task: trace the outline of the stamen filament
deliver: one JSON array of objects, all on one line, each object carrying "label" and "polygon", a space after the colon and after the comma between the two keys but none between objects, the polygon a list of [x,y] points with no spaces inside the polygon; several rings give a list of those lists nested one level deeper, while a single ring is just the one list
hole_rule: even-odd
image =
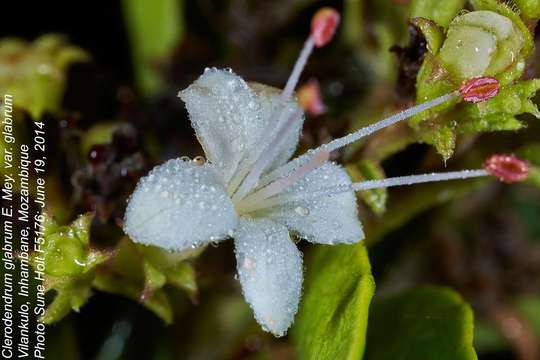
[{"label": "stamen filament", "polygon": [[279,178],[285,176],[301,163],[309,160],[311,156],[316,156],[319,151],[324,150],[331,152],[354,142],[375,132],[409,118],[424,111],[428,110],[443,103],[454,99],[460,95],[459,91],[454,91],[418,105],[391,116],[387,118],[356,131],[343,137],[336,139],[313,150],[312,151],[292,160],[280,167],[274,170],[262,178],[259,185],[264,186]]},{"label": "stamen filament", "polygon": [[454,91],[410,108],[380,121],[358,130],[357,131],[340,138],[336,139],[325,145],[323,145],[326,150],[333,151],[343,147],[371,134],[377,131],[409,118],[417,114],[432,108],[457,97],[461,94],[457,91]]},{"label": "stamen filament", "polygon": [[262,153],[258,160],[257,160],[232,198],[233,202],[241,199],[248,194],[250,190],[257,186],[257,182],[262,173],[275,157],[281,148],[295,122],[302,116],[302,110],[298,108],[288,116],[283,124],[278,124],[277,133],[272,141],[264,148]]},{"label": "stamen filament", "polygon": [[[238,192],[238,188],[247,177],[255,163],[259,161],[261,155],[270,143],[274,141],[280,128],[287,119],[284,115],[284,111],[283,106],[287,100],[291,98],[294,90],[298,82],[302,72],[314,48],[315,44],[311,34],[305,42],[303,47],[296,61],[292,71],[283,90],[280,95],[280,100],[275,109],[271,114],[265,128],[261,133],[257,142],[257,147],[251,153],[249,157],[244,159],[235,175],[229,185],[228,190],[230,194]],[[273,117],[278,117],[276,122],[271,121]],[[255,180],[255,183],[258,179],[259,175]]]},{"label": "stamen filament", "polygon": [[371,180],[349,184],[338,185],[333,187],[323,188],[310,193],[282,194],[278,196],[262,198],[257,202],[250,203],[250,206],[246,206],[241,209],[245,212],[251,212],[295,202],[302,201],[340,194],[345,192],[354,191],[361,191],[382,188],[417,184],[429,182],[433,182],[490,176],[489,172],[479,169],[477,170],[467,170],[439,173],[432,173],[397,177],[378,180]]},{"label": "stamen filament", "polygon": [[252,205],[256,206],[264,200],[280,193],[290,186],[306,176],[310,172],[317,168],[329,159],[329,152],[323,150],[307,163],[297,169],[291,174],[272,183],[252,194],[241,200],[237,205],[238,212],[249,212]]},{"label": "stamen filament", "polygon": [[286,85],[281,94],[281,99],[286,100],[291,97],[293,92],[297,85],[301,74],[308,60],[308,59],[314,48],[315,44],[312,36],[309,36],[305,42],[300,54],[287,81]]},{"label": "stamen filament", "polygon": [[479,169],[477,170],[467,170],[439,173],[434,173],[415,175],[397,177],[378,180],[371,180],[355,183],[352,184],[351,189],[355,191],[361,191],[373,189],[417,184],[422,183],[443,181],[487,176],[491,175],[487,171]]}]

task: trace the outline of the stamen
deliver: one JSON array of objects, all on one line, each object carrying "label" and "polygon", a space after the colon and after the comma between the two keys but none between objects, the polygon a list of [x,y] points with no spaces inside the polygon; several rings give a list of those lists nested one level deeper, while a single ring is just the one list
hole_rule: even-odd
[{"label": "stamen", "polygon": [[297,91],[297,95],[298,101],[302,108],[309,114],[313,116],[318,116],[326,112],[326,107],[322,100],[319,83],[314,77],[305,84],[300,87]]},{"label": "stamen", "polygon": [[417,114],[432,108],[450,100],[457,98],[459,96],[459,92],[455,91],[415,106],[375,123],[343,137],[336,139],[325,145],[322,146],[329,151],[333,151],[352,143],[377,131],[409,118]]},{"label": "stamen", "polygon": [[377,131],[409,118],[417,114],[454,99],[461,95],[457,90],[421,104],[420,104],[389,117],[345,136],[334,140],[315,149],[310,152],[292,160],[280,167],[274,170],[260,180],[260,186],[264,186],[269,183],[291,172],[296,167],[305,162],[310,160],[311,157],[316,156],[319,151],[324,150],[331,152],[356,141]]},{"label": "stamen", "polygon": [[[246,152],[247,157],[244,157],[237,169],[236,173],[228,185],[228,193],[233,194],[237,191],[242,182],[248,174],[261,155],[268,146],[275,138],[278,131],[288,119],[285,115],[283,107],[278,103],[275,108],[271,113],[269,120],[265,127],[258,137],[254,147],[251,151]],[[277,121],[275,122],[271,120],[275,117],[277,117]]]},{"label": "stamen", "polygon": [[497,95],[499,91],[500,87],[499,81],[495,78],[486,76],[487,77],[481,77],[475,78],[465,81],[460,88],[460,92],[462,96],[464,101],[469,102],[476,103],[484,101],[489,99]]},{"label": "stamen", "polygon": [[255,187],[260,176],[265,169],[275,157],[288,137],[291,127],[292,129],[294,124],[302,115],[302,110],[299,108],[293,112],[281,126],[278,125],[278,131],[274,139],[264,150],[262,154],[253,166],[251,170],[242,183],[232,198],[233,202],[237,201],[244,197],[251,190]]},{"label": "stamen", "polygon": [[398,186],[409,185],[429,182],[448,181],[446,180],[464,179],[491,175],[485,170],[463,170],[461,171],[457,171],[442,173],[435,173],[405,176],[376,180],[370,180],[352,184],[351,188],[355,191],[360,191],[372,189],[383,188]]},{"label": "stamen", "polygon": [[301,73],[312,51],[315,46],[319,48],[324,46],[331,41],[340,22],[340,14],[334,9],[329,7],[325,7],[318,10],[312,18],[310,35],[306,41],[302,50],[296,62],[292,72],[282,93],[282,99],[287,99],[291,97],[292,93],[298,82]]},{"label": "stamen", "polygon": [[245,212],[250,212],[296,202],[303,201],[336,195],[346,192],[353,191],[361,191],[373,189],[416,184],[451,180],[472,178],[488,176],[490,175],[486,170],[466,170],[441,173],[435,173],[405,176],[390,178],[379,180],[372,180],[348,184],[344,184],[326,188],[322,188],[309,193],[283,194],[273,197],[268,197],[250,205]]},{"label": "stamen", "polygon": [[528,176],[528,169],[529,167],[527,162],[513,155],[499,154],[495,154],[487,159],[484,164],[484,169],[492,175],[496,177],[501,181],[507,183],[512,183],[525,180]]},{"label": "stamen", "polygon": [[[297,85],[302,72],[315,46],[321,47],[327,44],[332,38],[339,23],[340,17],[338,12],[331,8],[322,8],[313,16],[311,27],[311,33],[305,42],[301,52],[296,61],[285,87],[281,93],[279,103],[275,110],[271,114],[268,122],[255,144],[257,144],[256,148],[250,153],[249,157],[244,159],[240,165],[235,175],[229,184],[228,191],[230,194],[235,193],[242,182],[248,174],[253,166],[270,143],[274,142],[279,128],[287,119],[285,116],[283,107],[284,103],[292,97],[293,92]],[[279,120],[271,121],[275,116]],[[252,186],[252,179],[249,186]],[[255,182],[259,179],[256,177]]]},{"label": "stamen", "polygon": [[305,42],[302,51],[297,59],[292,71],[288,79],[285,87],[281,94],[281,99],[285,100],[290,98],[299,80],[301,74],[306,64],[308,59],[314,48],[315,44],[313,38],[310,36]]},{"label": "stamen", "polygon": [[315,45],[318,47],[322,47],[326,45],[334,36],[336,29],[340,22],[340,15],[338,11],[330,7],[323,7],[316,12],[312,19],[311,26],[311,36],[314,40]]},{"label": "stamen", "polygon": [[306,176],[309,173],[320,166],[329,159],[329,152],[322,150],[307,163],[297,169],[286,177],[280,179],[270,184],[245,198],[237,204],[237,209],[243,213],[250,212],[266,199],[280,193],[290,186]]}]

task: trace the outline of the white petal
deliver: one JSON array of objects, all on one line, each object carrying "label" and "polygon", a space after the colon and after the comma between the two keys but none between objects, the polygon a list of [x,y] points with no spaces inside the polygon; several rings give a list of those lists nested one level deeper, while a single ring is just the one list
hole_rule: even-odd
[{"label": "white petal", "polygon": [[263,328],[277,336],[283,336],[292,323],[298,308],[302,284],[302,261],[301,254],[291,240],[287,229],[283,226],[268,220],[247,220],[241,219],[235,235],[235,249],[238,273],[244,296],[253,309],[256,319]]},{"label": "white petal", "polygon": [[201,245],[206,242],[219,240],[227,236],[235,227],[237,223],[237,215],[220,179],[214,168],[208,165],[197,166],[193,162],[176,159],[156,167],[145,177],[141,179],[130,199],[126,210],[124,228],[125,232],[136,242],[148,245],[153,245],[170,250],[181,250]]},{"label": "white petal", "polygon": [[[299,201],[271,209],[266,215],[279,222],[284,224],[292,230],[298,232],[300,236],[312,242],[325,244],[356,243],[364,238],[362,227],[358,217],[356,197],[353,191],[335,195]],[[319,168],[313,171],[304,178],[284,191],[289,194],[309,194],[321,189],[351,183],[349,176],[342,167],[333,163],[328,162]]]},{"label": "white petal", "polygon": [[[277,88],[258,83],[249,83],[250,88],[256,93],[261,104],[262,118],[272,121],[277,121],[277,119],[270,119],[273,112],[279,105],[284,109],[283,117],[290,116],[298,108],[298,104],[292,100],[280,105],[280,96],[282,90]],[[288,134],[283,141],[283,144],[273,162],[268,166],[267,171],[277,167],[288,161],[294,153],[298,145],[304,120],[303,114],[302,116],[294,121],[293,125],[289,130]]]},{"label": "white petal", "polygon": [[[277,119],[268,119],[272,112],[272,107],[276,105],[276,92],[265,91],[271,87],[253,85],[255,92],[250,88],[242,78],[227,70],[207,69],[194,83],[180,93],[180,96],[185,103],[193,126],[209,160],[221,169],[225,181],[229,181],[244,153],[251,151],[262,142],[260,137],[267,123]],[[283,151],[278,155],[279,161],[283,162],[288,159],[296,147],[302,122],[300,118],[298,122],[298,129],[294,129],[288,137]],[[292,101],[286,103],[287,110],[292,112],[297,105]],[[291,142],[289,138],[295,138]]]}]

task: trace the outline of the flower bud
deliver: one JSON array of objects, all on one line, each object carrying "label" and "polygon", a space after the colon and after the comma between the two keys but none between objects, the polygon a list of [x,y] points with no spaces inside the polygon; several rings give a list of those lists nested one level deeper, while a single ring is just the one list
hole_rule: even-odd
[{"label": "flower bud", "polygon": [[500,87],[500,83],[496,78],[492,77],[478,77],[463,82],[463,83],[459,91],[460,91],[464,101],[476,103],[480,102],[485,101],[497,95],[499,91]]},{"label": "flower bud", "polygon": [[493,76],[506,70],[518,61],[523,61],[519,55],[524,45],[524,39],[522,33],[514,24],[511,19],[491,11],[473,11],[455,18],[449,26],[446,38],[438,56],[444,66],[455,79],[462,80],[486,75]]},{"label": "flower bud", "polygon": [[489,157],[484,164],[484,168],[487,172],[496,177],[502,182],[509,183],[519,182],[525,180],[528,176],[528,163],[513,155],[501,154],[496,154]]},{"label": "flower bud", "polygon": [[335,9],[328,7],[323,7],[316,12],[312,19],[311,26],[311,36],[314,42],[316,47],[322,47],[332,40],[335,33],[336,29],[339,24],[340,20],[340,15]]}]

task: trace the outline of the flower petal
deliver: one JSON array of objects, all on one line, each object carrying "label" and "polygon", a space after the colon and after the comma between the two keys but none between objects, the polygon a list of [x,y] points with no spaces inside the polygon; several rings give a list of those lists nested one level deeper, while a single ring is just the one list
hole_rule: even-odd
[{"label": "flower petal", "polygon": [[204,73],[192,84],[186,89],[182,91],[179,95],[186,105],[194,129],[208,159],[222,170],[224,180],[228,181],[245,151],[249,149],[252,144],[253,139],[259,132],[262,125],[259,102],[244,80],[230,71],[214,69],[206,69]]},{"label": "flower petal", "polygon": [[145,177],[141,179],[130,199],[126,210],[124,228],[125,232],[136,242],[177,251],[201,245],[206,242],[219,240],[230,234],[237,224],[237,215],[221,181],[214,168],[209,165],[196,166],[193,162],[176,159],[156,167]]},{"label": "flower petal", "polygon": [[[283,164],[289,160],[296,150],[302,130],[304,119],[303,115],[294,121],[286,136],[280,149],[275,158],[265,170],[267,171],[275,168]],[[272,113],[280,106],[280,101],[281,89],[276,88],[262,84],[249,82],[249,87],[256,93],[261,105],[262,118],[266,120],[277,121],[277,119],[269,119],[272,115],[276,116],[277,115]],[[295,101],[291,99],[281,106],[286,110],[283,116],[290,116],[299,106]]]},{"label": "flower petal", "polygon": [[[290,229],[296,231],[299,235],[312,242],[324,244],[355,243],[364,238],[362,227],[358,217],[356,198],[355,193],[351,191],[335,195],[308,199],[289,203],[284,206],[275,207],[269,210],[267,216],[285,225]],[[303,179],[284,191],[289,194],[309,194],[321,189],[351,183],[349,176],[342,167],[333,163],[328,162],[310,173]]]},{"label": "flower petal", "polygon": [[[243,79],[229,70],[207,69],[193,84],[178,94],[186,104],[193,126],[209,160],[221,169],[225,182],[229,181],[245,153],[252,150],[261,143],[260,137],[268,121],[277,121],[270,118],[274,106],[279,105],[277,101],[279,92],[269,92],[270,87],[257,85],[248,85]],[[293,130],[287,138],[287,143],[282,152],[278,157],[281,164],[292,155],[297,144],[302,120],[297,124],[298,128]],[[287,111],[294,111],[297,104],[291,100],[286,103]]]},{"label": "flower petal", "polygon": [[288,230],[283,226],[268,220],[263,219],[254,221],[241,219],[235,235],[235,249],[238,273],[244,296],[254,311],[256,319],[263,328],[276,336],[283,336],[292,323],[297,310],[300,297],[303,277],[302,270],[302,256],[289,236]]}]

